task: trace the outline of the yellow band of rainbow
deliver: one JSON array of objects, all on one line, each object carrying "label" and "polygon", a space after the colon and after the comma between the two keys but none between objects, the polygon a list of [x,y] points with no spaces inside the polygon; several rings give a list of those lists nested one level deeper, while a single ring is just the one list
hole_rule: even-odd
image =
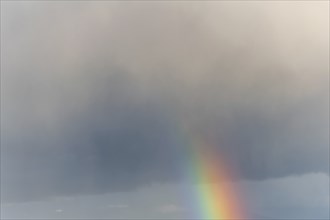
[{"label": "yellow band of rainbow", "polygon": [[189,143],[185,147],[185,151],[188,156],[185,172],[187,177],[194,185],[191,193],[195,196],[189,198],[195,200],[193,209],[199,209],[194,211],[194,215],[190,218],[221,220],[244,219],[241,202],[242,199],[238,197],[240,193],[237,186],[235,185],[232,177],[232,173],[227,164],[223,155],[218,152],[218,148],[199,136],[195,135],[196,136],[190,136]]}]

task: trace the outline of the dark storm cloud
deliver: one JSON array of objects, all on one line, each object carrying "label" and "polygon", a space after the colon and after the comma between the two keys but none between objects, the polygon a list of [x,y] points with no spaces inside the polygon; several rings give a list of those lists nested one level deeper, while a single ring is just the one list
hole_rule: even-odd
[{"label": "dark storm cloud", "polygon": [[129,190],[156,181],[171,181],[179,178],[180,149],[181,124],[186,123],[192,128],[213,137],[214,141],[237,167],[243,178],[252,179],[263,179],[312,172],[329,172],[329,81],[328,12],[322,3],[253,3],[246,4],[212,3],[115,3],[6,3],[2,7],[2,36],[1,141],[2,197],[3,201],[36,199],[57,195],[98,193]]}]

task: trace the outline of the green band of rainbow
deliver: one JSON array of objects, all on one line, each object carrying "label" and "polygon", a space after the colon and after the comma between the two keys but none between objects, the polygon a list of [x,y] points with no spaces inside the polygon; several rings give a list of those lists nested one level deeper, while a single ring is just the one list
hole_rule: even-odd
[{"label": "green band of rainbow", "polygon": [[189,142],[185,144],[184,151],[187,155],[185,168],[186,176],[190,182],[194,183],[194,185],[190,197],[194,211],[192,218],[203,219],[222,219],[226,220],[237,219],[243,219],[242,205],[240,203],[242,199],[238,198],[239,192],[238,187],[234,184],[232,176],[232,171],[229,169],[224,157],[218,152],[218,148],[199,136],[195,135],[188,138]]}]

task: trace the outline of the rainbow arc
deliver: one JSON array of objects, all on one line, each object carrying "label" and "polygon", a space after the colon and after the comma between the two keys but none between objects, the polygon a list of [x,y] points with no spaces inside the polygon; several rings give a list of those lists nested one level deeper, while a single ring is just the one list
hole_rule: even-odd
[{"label": "rainbow arc", "polygon": [[244,219],[242,200],[240,191],[234,183],[234,174],[226,160],[225,156],[221,155],[217,146],[210,143],[207,139],[197,135],[192,135],[187,139],[189,142],[185,144],[183,152],[186,154],[186,158],[184,171],[186,177],[189,182],[193,183],[193,186],[188,193],[188,197],[193,206],[194,212],[190,218],[205,220],[203,219],[225,220]]}]

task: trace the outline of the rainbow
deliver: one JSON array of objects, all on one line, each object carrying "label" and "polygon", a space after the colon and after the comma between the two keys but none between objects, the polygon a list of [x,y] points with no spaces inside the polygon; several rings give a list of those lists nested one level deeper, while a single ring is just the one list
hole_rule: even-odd
[{"label": "rainbow", "polygon": [[184,172],[187,180],[191,183],[192,187],[185,190],[187,194],[189,202],[189,208],[193,210],[189,217],[191,219],[208,219],[221,220],[244,219],[244,215],[242,209],[242,198],[237,197],[240,195],[238,187],[234,183],[233,179],[234,177],[233,171],[229,169],[228,163],[226,163],[224,156],[221,156],[216,145],[213,145],[204,138],[195,134],[190,136],[188,143],[184,144],[184,148],[182,153],[186,153],[186,159],[183,164],[184,168]]}]

